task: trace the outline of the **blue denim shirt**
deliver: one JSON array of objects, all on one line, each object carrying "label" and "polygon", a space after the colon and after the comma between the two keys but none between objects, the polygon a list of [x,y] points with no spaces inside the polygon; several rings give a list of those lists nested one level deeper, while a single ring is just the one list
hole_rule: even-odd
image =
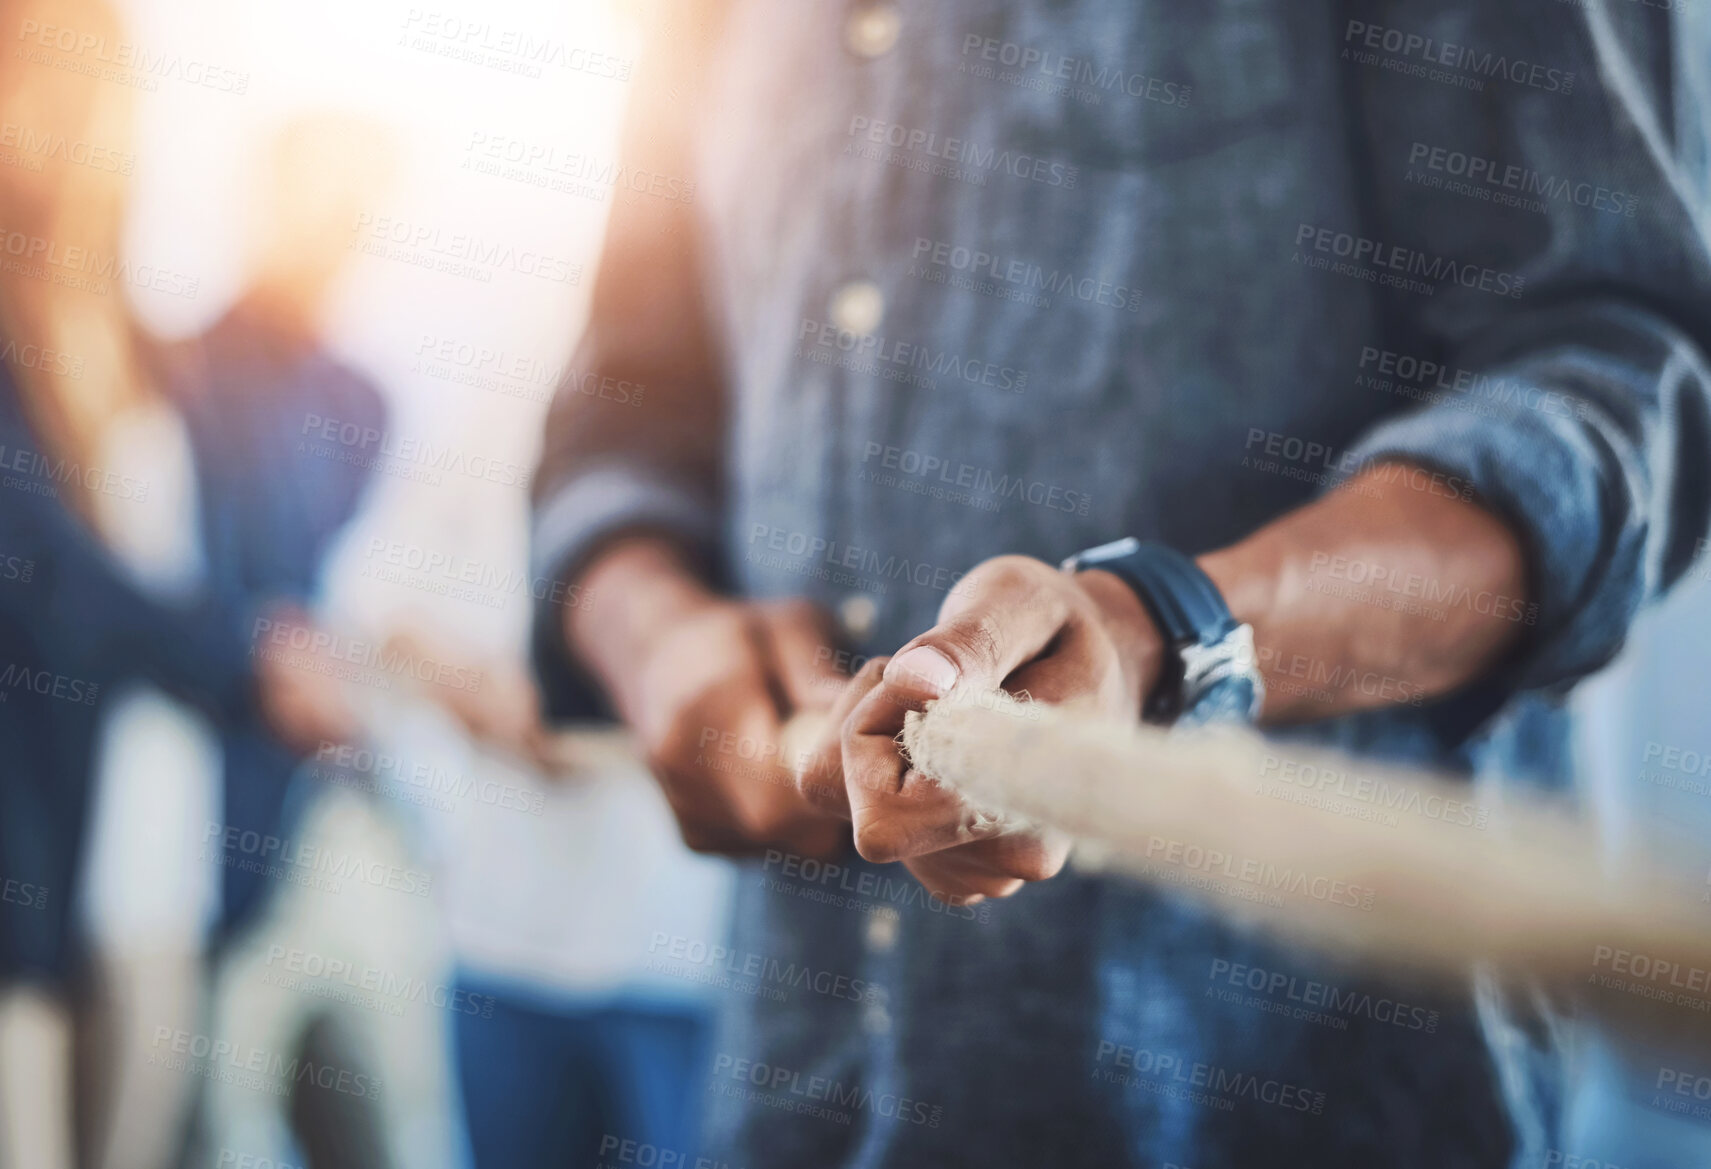
[{"label": "blue denim shirt", "polygon": [[[736,0],[679,11],[637,92],[627,148],[636,171],[679,177],[615,209],[589,327],[549,423],[534,515],[537,568],[570,573],[600,539],[640,526],[676,533],[736,592],[807,596],[839,612],[855,653],[886,653],[928,626],[962,571],[1000,552],[1052,559],[1127,534],[1198,552],[1234,541],[1379,459],[1416,464],[1419,490],[1478,498],[1514,525],[1530,556],[1530,597],[1465,600],[1510,605],[1529,627],[1522,651],[1460,695],[1318,724],[1299,733],[1371,754],[1555,785],[1566,780],[1564,690],[1614,656],[1637,609],[1684,573],[1707,527],[1711,298],[1704,109],[1688,101],[1707,60],[1691,14],[1619,0],[1126,0],[908,0],[863,4]],[[1231,931],[1173,900],[1076,872],[973,909],[930,903],[897,867],[825,869],[774,854],[743,874],[735,950],[863,980],[863,998],[737,996],[707,1082],[715,1149],[734,1163],[757,1165],[1492,1166],[1541,1158],[1553,1110],[1546,1031],[1487,995],[1424,999]],[[537,629],[543,674],[566,702],[576,680],[547,611]]]}]

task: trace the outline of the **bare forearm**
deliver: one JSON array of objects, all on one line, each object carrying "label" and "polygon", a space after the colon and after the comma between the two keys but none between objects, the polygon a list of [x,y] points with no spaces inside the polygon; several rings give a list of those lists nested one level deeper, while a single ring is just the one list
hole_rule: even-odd
[{"label": "bare forearm", "polygon": [[1237,544],[1199,558],[1201,565],[1219,586],[1237,617],[1253,625],[1268,694],[1262,716],[1268,722],[1302,721],[1398,703],[1417,702],[1453,691],[1488,671],[1522,637],[1535,610],[1529,603],[1523,552],[1514,534],[1496,516],[1415,468],[1392,465],[1370,469],[1318,501],[1285,516]]}]

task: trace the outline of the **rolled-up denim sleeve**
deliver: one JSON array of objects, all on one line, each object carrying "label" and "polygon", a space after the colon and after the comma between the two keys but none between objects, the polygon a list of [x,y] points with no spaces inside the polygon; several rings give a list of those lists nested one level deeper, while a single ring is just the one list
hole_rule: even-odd
[{"label": "rolled-up denim sleeve", "polygon": [[724,397],[720,362],[709,329],[710,306],[700,258],[689,143],[701,69],[699,54],[711,32],[715,5],[693,0],[675,35],[653,39],[641,59],[626,117],[621,150],[626,171],[666,176],[661,192],[618,200],[612,208],[586,327],[567,365],[548,414],[541,463],[532,486],[531,558],[534,574],[554,587],[540,589],[533,616],[532,656],[550,715],[581,718],[605,712],[605,703],[569,653],[563,635],[567,605],[616,603],[568,587],[601,544],[620,534],[644,530],[666,535],[715,577],[723,495]]},{"label": "rolled-up denim sleeve", "polygon": [[588,469],[570,478],[534,510],[531,542],[536,576],[552,579],[572,573],[588,552],[614,533],[636,530],[655,531],[670,535],[693,549],[709,549],[714,545],[719,516],[709,501],[664,479],[649,475],[646,470],[618,464]]},{"label": "rolled-up denim sleeve", "polygon": [[1683,575],[1705,536],[1711,488],[1711,437],[1707,371],[1701,354],[1685,337],[1640,312],[1590,309],[1555,314],[1556,339],[1540,339],[1530,354],[1473,374],[1503,393],[1479,413],[1444,404],[1383,422],[1360,441],[1351,461],[1361,465],[1393,459],[1423,464],[1452,477],[1512,525],[1529,554],[1529,639],[1505,678],[1518,688],[1548,687],[1577,680],[1615,657],[1637,610]]},{"label": "rolled-up denim sleeve", "polygon": [[[1507,688],[1551,688],[1569,684],[1614,658],[1637,611],[1688,572],[1711,524],[1711,262],[1705,156],[1706,120],[1680,67],[1691,31],[1664,11],[1594,4],[1573,10],[1542,4],[1537,19],[1503,6],[1485,6],[1470,25],[1466,5],[1442,6],[1444,27],[1434,27],[1417,6],[1397,21],[1455,43],[1493,45],[1574,77],[1571,91],[1493,78],[1481,93],[1378,74],[1365,82],[1364,120],[1372,158],[1401,159],[1439,143],[1537,175],[1544,194],[1530,207],[1481,202],[1426,189],[1405,167],[1373,167],[1374,232],[1495,276],[1446,282],[1404,316],[1405,343],[1433,356],[1443,371],[1427,406],[1379,423],[1356,442],[1350,465],[1400,459],[1455,476],[1518,533],[1529,559],[1530,633],[1500,679]],[[1491,290],[1498,276],[1515,281],[1506,293]]]}]

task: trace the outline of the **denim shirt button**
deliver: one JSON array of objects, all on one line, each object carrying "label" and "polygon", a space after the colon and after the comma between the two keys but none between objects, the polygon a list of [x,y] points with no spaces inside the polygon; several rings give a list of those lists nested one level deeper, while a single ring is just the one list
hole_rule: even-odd
[{"label": "denim shirt button", "polygon": [[856,279],[841,285],[834,293],[829,304],[829,313],[832,324],[840,330],[861,336],[869,335],[877,328],[884,315],[886,299],[878,286],[872,280]]},{"label": "denim shirt button", "polygon": [[881,1036],[889,1034],[892,1024],[890,1015],[884,1006],[876,1004],[870,1004],[863,1010],[862,1020],[865,1030],[872,1035]]},{"label": "denim shirt button", "polygon": [[888,53],[896,44],[900,36],[901,16],[895,4],[887,2],[861,3],[850,12],[845,24],[844,37],[846,45],[856,56],[866,59],[873,59]]},{"label": "denim shirt button", "polygon": [[871,597],[860,593],[847,596],[838,606],[838,618],[840,627],[846,638],[855,643],[863,643],[871,634],[877,621],[877,604]]},{"label": "denim shirt button", "polygon": [[864,938],[867,948],[873,953],[887,953],[895,947],[899,928],[899,918],[895,909],[880,909],[871,913],[867,919]]}]

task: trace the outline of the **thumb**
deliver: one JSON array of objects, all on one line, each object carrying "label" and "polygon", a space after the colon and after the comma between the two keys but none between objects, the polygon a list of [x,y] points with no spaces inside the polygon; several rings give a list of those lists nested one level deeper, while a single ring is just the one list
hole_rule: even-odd
[{"label": "thumb", "polygon": [[1060,574],[1042,562],[1021,557],[1003,557],[987,562],[968,575],[941,612],[939,624],[903,646],[886,667],[884,680],[894,693],[918,700],[942,697],[956,687],[997,689],[1015,669],[1035,658],[1050,645],[1068,618],[1069,608],[1061,590],[1065,587]]}]

